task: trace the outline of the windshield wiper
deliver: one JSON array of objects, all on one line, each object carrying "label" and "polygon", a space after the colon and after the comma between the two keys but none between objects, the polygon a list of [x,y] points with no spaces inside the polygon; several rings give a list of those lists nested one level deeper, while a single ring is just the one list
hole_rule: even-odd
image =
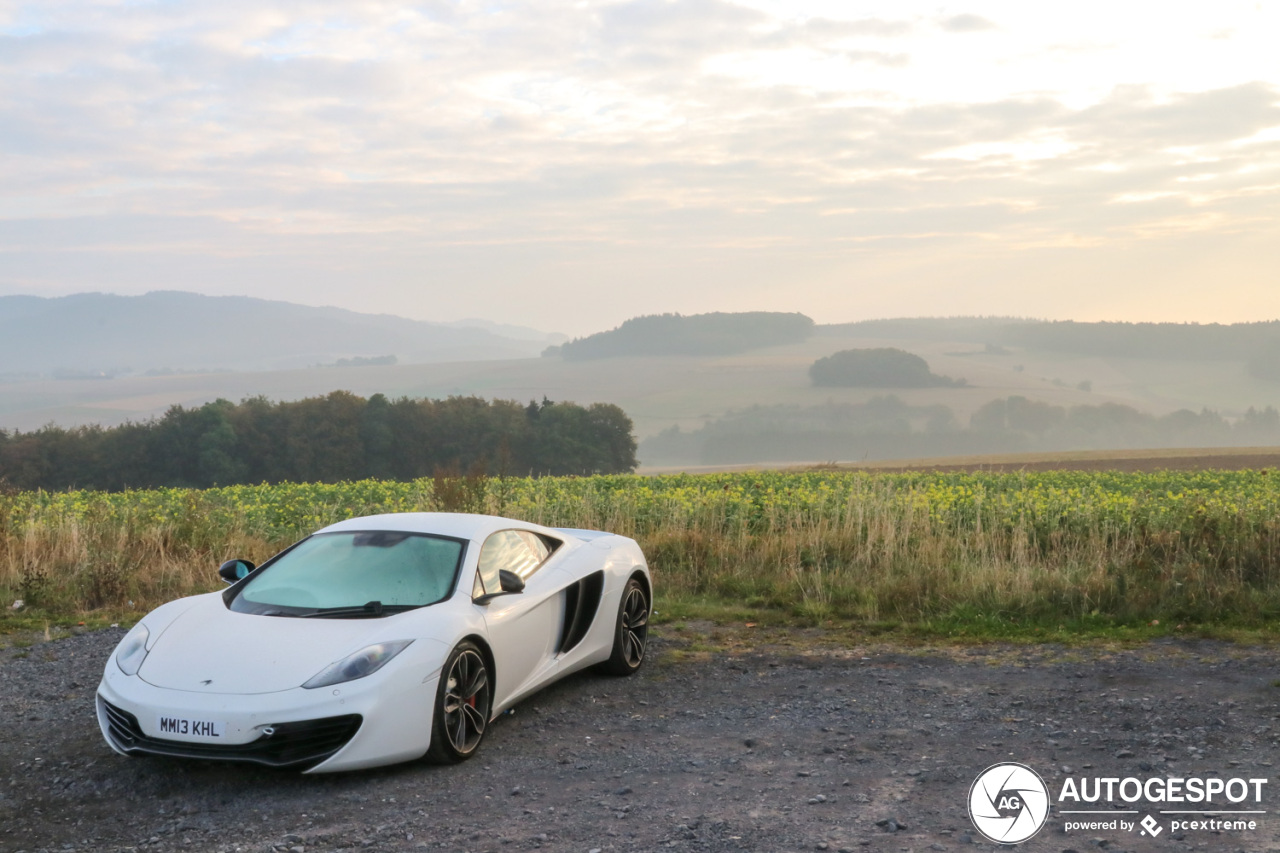
[{"label": "windshield wiper", "polygon": [[303,614],[299,618],[322,617],[369,616],[380,616],[383,611],[382,601],[374,600],[360,606],[348,606],[321,608],[309,613]]},{"label": "windshield wiper", "polygon": [[381,601],[374,600],[360,606],[348,606],[317,609],[309,613],[303,614],[298,618],[323,617],[337,618],[348,617],[377,617],[387,613],[400,612],[414,608],[418,605],[390,605],[384,606]]}]

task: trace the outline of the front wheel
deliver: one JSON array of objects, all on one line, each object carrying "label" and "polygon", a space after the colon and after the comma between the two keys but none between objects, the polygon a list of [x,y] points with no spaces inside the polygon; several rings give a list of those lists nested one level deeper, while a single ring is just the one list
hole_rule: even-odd
[{"label": "front wheel", "polygon": [[646,649],[648,620],[650,613],[650,602],[644,586],[638,578],[632,576],[623,592],[619,608],[611,658],[601,666],[603,671],[617,675],[631,675],[642,665]]},{"label": "front wheel", "polygon": [[492,703],[491,681],[486,661],[478,646],[469,641],[463,641],[452,651],[443,668],[435,702],[431,741],[427,756],[431,761],[455,763],[468,759],[478,750],[490,718]]}]

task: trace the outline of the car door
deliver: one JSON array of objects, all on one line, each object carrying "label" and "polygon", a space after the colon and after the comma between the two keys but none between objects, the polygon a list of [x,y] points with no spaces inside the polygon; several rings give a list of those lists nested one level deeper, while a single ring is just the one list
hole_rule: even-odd
[{"label": "car door", "polygon": [[[548,566],[559,543],[529,531],[505,530],[490,535],[482,545],[473,591],[473,600],[486,596],[488,600],[480,604],[495,662],[494,708],[503,707],[544,682],[555,668],[555,646],[564,617],[563,583],[556,583],[560,573]],[[521,593],[492,594],[500,591],[498,572],[502,569],[513,572],[524,580],[525,588]]]}]

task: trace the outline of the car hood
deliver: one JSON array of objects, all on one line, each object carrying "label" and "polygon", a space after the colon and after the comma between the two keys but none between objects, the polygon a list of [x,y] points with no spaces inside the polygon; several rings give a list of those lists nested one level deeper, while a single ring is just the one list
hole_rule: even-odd
[{"label": "car hood", "polygon": [[387,619],[309,619],[261,616],[228,611],[220,596],[208,596],[176,618],[157,638],[137,674],[146,682],[159,687],[195,692],[221,694],[251,694],[275,692],[299,687],[329,664],[372,643],[387,639],[406,639],[384,636]]}]

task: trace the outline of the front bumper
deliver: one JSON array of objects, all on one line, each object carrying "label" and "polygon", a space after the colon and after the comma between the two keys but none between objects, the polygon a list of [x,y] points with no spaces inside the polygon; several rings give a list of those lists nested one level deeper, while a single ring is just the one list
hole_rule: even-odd
[{"label": "front bumper", "polygon": [[[143,754],[242,762],[314,772],[357,769],[419,758],[429,749],[433,706],[439,673],[422,680],[400,677],[370,678],[314,690],[296,689],[251,695],[202,693],[154,687],[136,676],[125,676],[111,661],[97,692],[97,717],[107,744],[121,754]],[[222,726],[217,736],[180,735],[159,731],[161,717],[215,720]]]},{"label": "front bumper", "polygon": [[256,739],[244,744],[228,744],[167,739],[148,736],[142,729],[136,716],[107,702],[100,694],[97,698],[99,719],[107,721],[103,732],[114,748],[126,754],[147,754],[186,758],[207,758],[216,760],[249,762],[277,768],[310,769],[330,758],[342,749],[358,731],[362,722],[360,714],[271,725],[266,726]]}]

